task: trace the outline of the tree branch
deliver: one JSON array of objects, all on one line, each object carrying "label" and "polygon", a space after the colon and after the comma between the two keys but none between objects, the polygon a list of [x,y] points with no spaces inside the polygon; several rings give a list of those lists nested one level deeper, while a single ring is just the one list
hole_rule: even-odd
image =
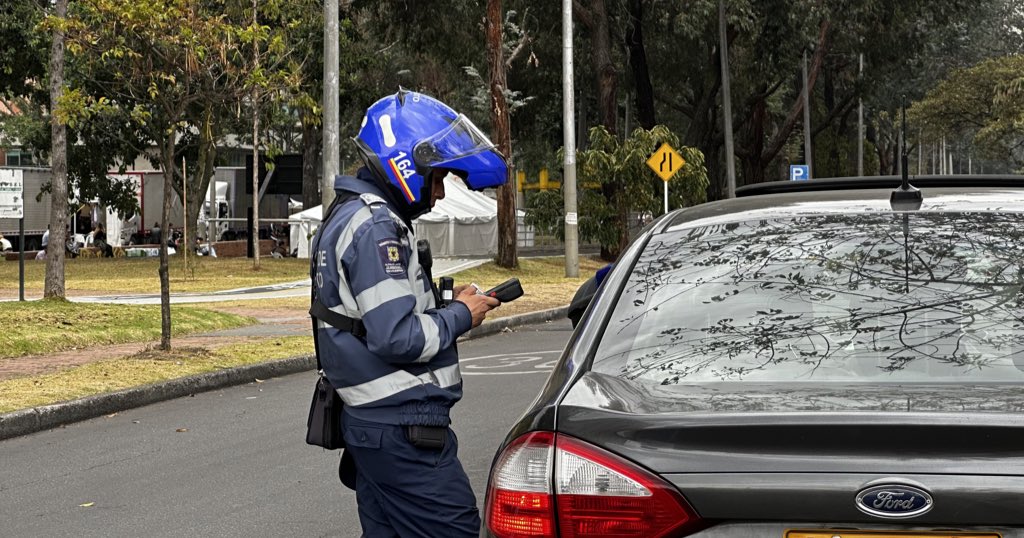
[{"label": "tree branch", "polygon": [[526,29],[526,22],[529,11],[529,7],[523,12],[522,21],[520,27],[522,34],[520,39],[513,50],[510,53],[505,63],[506,69],[511,69],[513,62],[523,51],[526,45],[532,43],[532,39]]},{"label": "tree branch", "polygon": [[[782,126],[767,146],[761,157],[762,164],[770,162],[782,149],[789,137],[803,109],[803,97],[798,97]],[[827,20],[823,20],[820,25],[819,37],[816,49],[813,56],[808,77],[807,91],[812,92],[818,75],[821,69],[824,57],[827,51],[828,35],[831,23]]]},{"label": "tree branch", "polygon": [[856,94],[855,92],[850,94],[835,108],[829,114],[817,127],[813,129],[811,135],[813,139],[815,137],[821,132],[830,126],[835,119],[846,114],[853,106]]},{"label": "tree branch", "polygon": [[579,2],[579,0],[573,0],[573,11],[577,18],[589,29],[593,29],[594,23],[593,17],[590,11]]},{"label": "tree branch", "polygon": [[688,118],[693,120],[694,112],[694,108],[691,106],[683,103],[672,101],[657,94],[655,96],[655,100],[682,114]]}]

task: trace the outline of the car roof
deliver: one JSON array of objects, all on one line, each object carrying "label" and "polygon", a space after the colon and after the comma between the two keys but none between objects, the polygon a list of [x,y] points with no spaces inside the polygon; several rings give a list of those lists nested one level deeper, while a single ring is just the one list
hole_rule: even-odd
[{"label": "car roof", "polygon": [[[774,218],[787,218],[819,214],[844,214],[893,212],[889,199],[891,191],[900,185],[900,178],[893,176],[885,177],[825,179],[797,182],[778,182],[758,184],[737,189],[737,198],[708,203],[680,210],[669,216],[654,233],[733,222]],[[1004,176],[923,176],[910,179],[910,183],[922,191],[923,202],[918,212],[1024,212],[1024,177]]]}]

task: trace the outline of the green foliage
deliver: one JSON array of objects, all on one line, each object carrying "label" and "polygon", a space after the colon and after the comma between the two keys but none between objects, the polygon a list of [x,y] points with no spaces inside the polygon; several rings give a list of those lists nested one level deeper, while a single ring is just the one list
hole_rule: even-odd
[{"label": "green foliage", "polygon": [[564,213],[564,198],[561,189],[532,192],[525,193],[526,211],[525,223],[534,227],[540,235],[554,236],[562,240],[564,236],[564,226],[562,225]]},{"label": "green foliage", "polygon": [[1019,90],[1024,73],[1024,54],[989,59],[969,68],[955,70],[908,111],[908,116],[915,127],[923,132],[926,140],[934,140],[944,135],[949,135],[972,140],[981,153],[995,159],[1022,161],[1020,155],[1014,156],[1014,151],[1024,143],[1024,97]]},{"label": "green foliage", "polygon": [[697,149],[680,145],[678,136],[661,124],[648,131],[638,127],[623,141],[600,126],[590,129],[590,148],[578,153],[580,183],[595,183],[601,185],[602,191],[615,193],[610,200],[603,196],[584,196],[581,205],[581,234],[594,239],[604,246],[613,246],[628,223],[623,220],[629,210],[656,215],[662,213],[662,182],[645,163],[664,142],[676,149],[687,163],[669,182],[670,207],[684,207],[705,201],[708,179],[703,154]]},{"label": "green foliage", "polygon": [[[624,142],[600,126],[591,129],[589,149],[578,152],[579,218],[580,236],[585,240],[598,243],[612,252],[616,251],[621,237],[629,227],[628,217],[631,212],[656,216],[662,213],[662,182],[645,163],[663,143],[671,144],[687,162],[669,183],[670,207],[675,209],[705,202],[708,177],[702,153],[695,148],[680,146],[678,136],[661,124],[648,131],[637,127]],[[563,206],[561,202],[561,193],[548,192],[530,195],[529,222],[546,231],[555,231],[562,238]],[[612,193],[610,199],[605,193]]]},{"label": "green foliage", "polygon": [[43,80],[46,71],[50,42],[50,33],[35,30],[44,13],[44,7],[49,3],[38,0],[4,0],[0,5],[0,95],[33,96],[38,99],[46,99],[46,86],[38,83]]},{"label": "green foliage", "polygon": [[[67,91],[63,107],[73,102],[88,108],[86,113],[75,117],[75,121],[68,128],[68,139],[79,143],[68,145],[68,195],[70,200],[99,200],[102,205],[113,210],[126,218],[138,211],[135,188],[131,183],[119,181],[110,177],[108,171],[118,169],[123,172],[127,163],[132,163],[140,153],[141,142],[135,138],[136,130],[130,118],[125,118],[117,109],[101,105],[91,108],[87,104],[90,100],[77,91]],[[21,113],[16,115],[0,116],[0,131],[26,148],[32,148],[36,163],[45,163],[51,143],[50,116],[45,108],[33,101],[19,98],[13,101]],[[39,193],[34,193],[39,200],[43,193],[51,192],[51,185],[47,182]]]}]

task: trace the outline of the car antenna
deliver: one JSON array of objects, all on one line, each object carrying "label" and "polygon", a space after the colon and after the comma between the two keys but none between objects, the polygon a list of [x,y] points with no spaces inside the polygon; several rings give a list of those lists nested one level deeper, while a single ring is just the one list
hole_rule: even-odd
[{"label": "car antenna", "polygon": [[904,95],[901,103],[902,115],[901,140],[902,140],[901,169],[901,183],[900,187],[892,191],[890,198],[890,205],[892,210],[897,211],[911,211],[920,209],[923,201],[923,195],[920,190],[912,186],[909,182],[909,163],[908,152],[906,142],[906,133],[907,129],[906,122],[906,100]]}]

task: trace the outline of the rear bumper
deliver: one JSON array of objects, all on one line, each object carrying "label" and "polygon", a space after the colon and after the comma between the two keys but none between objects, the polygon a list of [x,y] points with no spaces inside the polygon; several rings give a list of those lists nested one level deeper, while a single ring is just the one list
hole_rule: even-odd
[{"label": "rear bumper", "polygon": [[[1004,538],[1024,538],[1024,528],[990,527],[914,527],[896,524],[885,525],[847,524],[837,523],[833,524],[811,523],[722,523],[691,535],[687,538],[783,538],[787,530],[798,529],[804,530],[823,529],[834,530],[838,529],[849,530],[878,531],[911,531],[932,532],[939,531],[951,534],[955,532],[972,533],[997,533]],[[836,536],[843,537],[842,531],[837,531]]]}]

